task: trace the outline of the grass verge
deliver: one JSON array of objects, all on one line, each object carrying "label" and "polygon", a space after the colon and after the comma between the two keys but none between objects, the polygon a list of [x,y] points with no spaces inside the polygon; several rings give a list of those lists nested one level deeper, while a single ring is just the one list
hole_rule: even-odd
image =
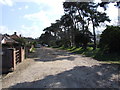
[{"label": "grass verge", "polygon": [[85,50],[80,47],[80,48],[73,47],[67,48],[63,47],[59,47],[59,49],[70,51],[70,52],[75,54],[79,54],[83,55],[87,57],[91,57],[101,62],[101,63],[105,63],[116,64],[120,64],[120,55],[118,53],[114,53],[108,54],[109,53],[106,54],[99,50],[101,49],[98,48],[95,50],[94,51],[92,47],[87,47],[87,49]]}]

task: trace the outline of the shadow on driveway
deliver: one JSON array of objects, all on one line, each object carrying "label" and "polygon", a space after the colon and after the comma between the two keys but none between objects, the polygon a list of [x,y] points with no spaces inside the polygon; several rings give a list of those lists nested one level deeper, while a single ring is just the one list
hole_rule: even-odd
[{"label": "shadow on driveway", "polygon": [[[16,85],[9,87],[12,88],[118,88],[119,84],[118,77],[113,79],[111,78],[116,75],[118,76],[118,70],[120,69],[118,65],[104,64],[100,64],[102,65],[97,66],[99,65],[94,65],[93,67],[79,66],[75,67],[72,69],[55,75],[51,75],[47,76],[43,79],[31,82],[17,83]],[[119,90],[117,89],[104,89],[107,90]]]},{"label": "shadow on driveway", "polygon": [[34,59],[36,61],[48,62],[51,61],[64,60],[68,60],[72,61],[76,58],[75,57],[69,56],[70,57],[58,58],[48,58],[50,57],[46,58]]},{"label": "shadow on driveway", "polygon": [[36,54],[37,52],[37,59],[33,59],[36,61],[47,62],[51,61],[64,60],[71,60],[69,61],[75,60],[75,57],[71,54],[65,51],[53,49],[47,48],[39,48],[41,49],[37,49]]}]

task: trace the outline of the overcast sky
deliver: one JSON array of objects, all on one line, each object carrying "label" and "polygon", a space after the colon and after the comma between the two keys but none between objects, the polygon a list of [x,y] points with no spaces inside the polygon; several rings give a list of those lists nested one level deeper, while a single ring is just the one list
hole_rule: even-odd
[{"label": "overcast sky", "polygon": [[[62,3],[66,0],[0,0],[0,33],[4,34],[6,33],[11,35],[12,34],[15,32],[16,32],[19,34],[17,35],[22,34],[22,36],[27,37],[31,37],[36,38],[40,36],[43,31],[43,29],[51,25],[51,23],[53,23],[56,21],[54,20],[60,19],[61,15],[65,14],[64,13],[63,7]],[[108,10],[106,11],[112,20],[113,21],[109,24],[116,24],[117,20],[118,12],[117,8],[112,4],[110,4]],[[100,11],[103,11],[101,10],[103,9],[99,8]]]}]

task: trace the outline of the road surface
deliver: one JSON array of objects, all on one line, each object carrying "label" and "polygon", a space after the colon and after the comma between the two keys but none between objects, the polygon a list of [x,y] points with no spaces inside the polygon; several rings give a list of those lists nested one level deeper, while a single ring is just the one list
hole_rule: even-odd
[{"label": "road surface", "polygon": [[13,72],[8,74],[3,78],[2,83],[2,87],[5,88],[118,88],[119,86],[119,82],[118,65],[104,64],[103,64],[98,61],[88,57],[86,57],[79,55],[75,55],[65,51],[61,50],[54,49],[48,48],[42,47],[44,48],[38,48],[35,53],[32,53],[29,58],[25,60],[21,63],[17,65],[17,69]]}]

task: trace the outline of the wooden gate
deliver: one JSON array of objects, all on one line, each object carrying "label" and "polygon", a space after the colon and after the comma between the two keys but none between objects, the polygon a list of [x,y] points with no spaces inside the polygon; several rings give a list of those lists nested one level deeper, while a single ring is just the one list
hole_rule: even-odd
[{"label": "wooden gate", "polygon": [[16,64],[20,63],[21,59],[20,54],[20,50],[19,49],[15,51],[15,62]]},{"label": "wooden gate", "polygon": [[25,56],[24,52],[24,48],[19,47],[17,48],[2,48],[3,55],[2,56],[2,72],[7,72],[13,70],[17,69],[16,68],[16,65],[24,60],[24,54]]}]

